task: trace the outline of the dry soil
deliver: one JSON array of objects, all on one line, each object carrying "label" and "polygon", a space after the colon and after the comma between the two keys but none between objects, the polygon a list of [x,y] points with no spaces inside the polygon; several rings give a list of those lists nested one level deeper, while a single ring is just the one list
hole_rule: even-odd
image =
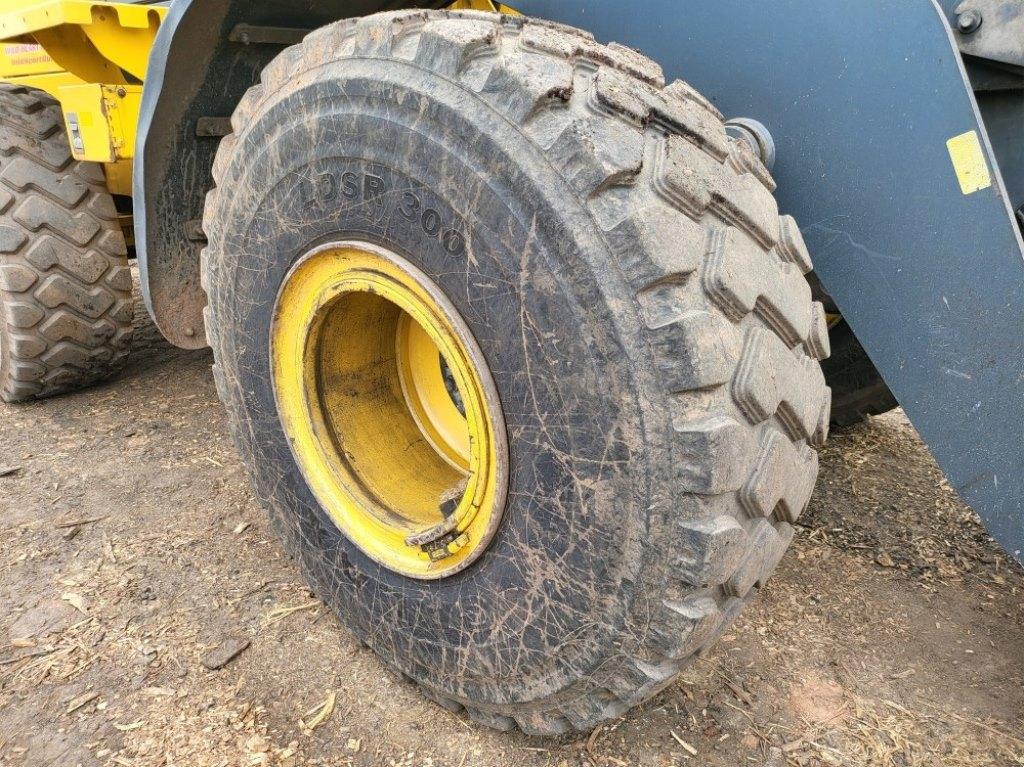
[{"label": "dry soil", "polygon": [[822,457],[821,483],[794,545],[771,584],[718,646],[661,696],[589,737],[552,742],[488,732],[423,700],[412,687],[390,676],[307,591],[275,542],[232,449],[211,378],[209,353],[172,350],[141,317],[140,339],[128,370],[114,382],[78,394],[24,406],[0,406],[0,699],[0,765],[187,767],[258,765],[461,767],[740,765],[1010,766],[1024,764],[1024,572],[1004,556],[947,484],[909,423],[899,411],[833,437]]}]

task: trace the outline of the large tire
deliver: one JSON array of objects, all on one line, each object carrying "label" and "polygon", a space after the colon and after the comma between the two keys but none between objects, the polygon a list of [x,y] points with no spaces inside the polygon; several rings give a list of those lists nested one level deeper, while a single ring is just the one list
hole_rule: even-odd
[{"label": "large tire", "polygon": [[[216,160],[204,225],[210,239],[202,263],[216,379],[237,446],[282,538],[315,592],[393,669],[417,683],[427,696],[488,726],[543,735],[589,730],[658,692],[722,632],[775,568],[812,493],[828,424],[829,394],[818,363],[829,351],[825,318],[802,274],[812,267],[796,223],[778,215],[770,176],[743,144],[730,142],[716,110],[682,81],[665,86],[660,68],[636,52],[551,23],[485,14],[406,11],[338,23],[317,31],[271,63],[237,109]],[[429,583],[399,576],[363,556],[332,524],[297,469],[276,411],[268,348],[276,295],[294,260],[319,242],[363,238],[402,253],[441,287],[468,325],[488,362],[508,421],[510,477],[504,520],[487,552],[460,574]],[[465,233],[467,247],[457,260],[428,229],[396,213],[406,195]]]},{"label": "large tire", "polygon": [[831,421],[834,426],[845,427],[863,423],[871,416],[884,414],[899,406],[897,401],[846,321],[841,321],[830,330],[831,356],[821,364],[826,380],[832,391],[832,404]]},{"label": "large tire", "polygon": [[132,336],[132,283],[125,242],[111,195],[107,192],[102,168],[97,164],[73,160],[59,105],[47,95],[24,88],[0,84],[0,313],[0,395],[7,403],[48,396],[76,389],[103,379],[117,371],[127,358]]}]

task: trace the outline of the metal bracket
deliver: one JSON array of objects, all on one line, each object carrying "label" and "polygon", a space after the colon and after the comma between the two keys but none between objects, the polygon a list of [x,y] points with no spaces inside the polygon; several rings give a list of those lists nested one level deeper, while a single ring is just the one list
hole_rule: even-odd
[{"label": "metal bracket", "polygon": [[1017,66],[1024,66],[1024,4],[1019,0],[966,0],[954,9],[956,22],[955,31],[958,46],[962,53],[980,58]]},{"label": "metal bracket", "polygon": [[300,43],[312,30],[304,28],[261,26],[242,23],[235,26],[229,34],[229,41],[246,45],[257,44],[288,46]]},{"label": "metal bracket", "polygon": [[231,117],[210,117],[204,116],[197,119],[195,135],[198,137],[210,137],[221,138],[232,133]]}]

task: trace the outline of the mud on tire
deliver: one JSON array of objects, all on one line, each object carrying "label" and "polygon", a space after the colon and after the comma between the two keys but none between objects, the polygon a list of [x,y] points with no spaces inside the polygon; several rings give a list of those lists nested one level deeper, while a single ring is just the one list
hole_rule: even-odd
[{"label": "mud on tire", "polygon": [[[389,667],[419,685],[428,697],[487,726],[542,735],[588,730],[658,692],[722,632],[775,568],[815,487],[816,447],[826,439],[830,397],[818,362],[829,354],[825,316],[803,276],[812,266],[795,221],[778,215],[771,176],[745,146],[729,140],[716,109],[682,81],[665,85],[659,66],[626,47],[598,45],[587,33],[542,22],[489,14],[409,11],[346,21],[318,30],[270,64],[237,109],[217,157],[204,223],[210,241],[202,260],[216,378],[236,442],[276,528],[314,590]],[[490,366],[505,410],[511,457],[509,499],[501,528],[487,552],[463,573],[430,583],[407,580],[373,563],[342,536],[316,502],[295,465],[277,417],[269,372],[268,336],[277,291],[293,260],[320,242],[354,238],[377,242],[402,253],[439,284],[471,328]],[[399,213],[401,206],[432,212],[431,225]],[[463,239],[438,236],[434,219]]]},{"label": "mud on tire", "polygon": [[72,159],[60,107],[50,96],[24,88],[0,85],[0,348],[0,397],[9,402],[47,396],[75,389],[108,377],[124,364],[131,344],[133,307],[131,296],[132,286],[124,237],[100,165]]}]

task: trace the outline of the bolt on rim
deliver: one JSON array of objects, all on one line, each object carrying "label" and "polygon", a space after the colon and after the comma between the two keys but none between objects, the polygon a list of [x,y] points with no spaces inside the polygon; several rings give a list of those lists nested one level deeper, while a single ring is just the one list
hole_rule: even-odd
[{"label": "bolt on rim", "polygon": [[299,468],[319,503],[346,537],[376,563],[403,575],[420,579],[439,579],[463,570],[484,552],[499,527],[507,490],[508,446],[498,395],[483,355],[464,321],[442,292],[422,271],[397,254],[369,243],[345,242],[321,247],[302,257],[289,272],[278,295],[271,334],[273,382],[280,419]]}]

